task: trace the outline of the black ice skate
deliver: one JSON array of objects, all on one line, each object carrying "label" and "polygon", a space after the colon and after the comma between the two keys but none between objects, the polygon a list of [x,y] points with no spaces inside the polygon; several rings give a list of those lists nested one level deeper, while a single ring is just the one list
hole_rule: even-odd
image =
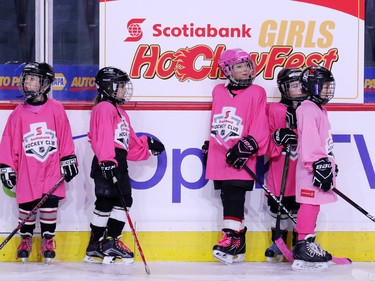
[{"label": "black ice skate", "polygon": [[328,268],[328,262],[332,260],[332,255],[326,251],[321,248],[319,244],[315,243],[315,235],[307,235],[305,239],[297,242],[293,250],[293,255],[294,261],[292,265],[292,269],[294,270],[317,271],[321,271]]},{"label": "black ice skate", "polygon": [[86,255],[84,259],[85,262],[92,263],[102,263],[103,261],[104,255],[102,251],[102,241],[97,241],[93,242],[91,240],[86,250]]},{"label": "black ice skate", "polygon": [[53,258],[55,258],[56,254],[55,252],[56,244],[55,239],[54,241],[53,236],[47,235],[45,235],[42,240],[42,248],[41,253],[44,258],[44,262],[46,263],[50,263]]},{"label": "black ice skate", "polygon": [[115,263],[130,264],[134,262],[134,255],[132,251],[118,238],[113,238],[109,236],[102,241],[102,249],[104,256],[103,260],[103,264],[111,264]]},{"label": "black ice skate", "polygon": [[[222,233],[223,237],[220,239],[218,245],[213,246],[213,254],[216,259],[221,262],[228,264],[244,262],[244,254],[246,250],[246,243],[245,239],[246,227],[241,235],[230,229],[222,229]],[[242,240],[241,238],[242,235]]]},{"label": "black ice skate", "polygon": [[30,236],[23,236],[22,238],[21,236],[21,241],[17,249],[17,258],[20,258],[24,263],[28,262],[28,260],[30,253],[32,250],[32,237]]},{"label": "black ice skate", "polygon": [[[265,255],[267,262],[282,262],[284,257],[282,253],[275,243],[275,241],[279,236],[276,229],[275,228],[271,228],[272,233],[272,237],[271,239],[273,243],[271,246],[266,249],[265,254]],[[279,230],[280,232],[280,234],[285,243],[286,243],[287,237],[288,232],[285,230]]]}]

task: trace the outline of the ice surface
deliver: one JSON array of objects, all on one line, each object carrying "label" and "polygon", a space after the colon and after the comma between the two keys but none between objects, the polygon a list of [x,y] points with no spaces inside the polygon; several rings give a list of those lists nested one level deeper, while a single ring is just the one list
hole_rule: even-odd
[{"label": "ice surface", "polygon": [[[0,272],[1,280],[12,281],[12,280],[23,281],[73,281],[78,280],[82,281],[105,280],[129,280],[133,281],[144,280],[151,281],[155,280],[162,281],[239,281],[244,281],[248,280],[257,281],[273,280],[288,281],[306,281],[313,280],[326,281],[324,280],[335,281],[358,280],[367,281],[367,279],[357,279],[375,275],[375,263],[354,263],[350,265],[330,265],[327,271],[321,272],[298,272],[292,271],[289,263],[246,262],[242,264],[229,265],[213,262],[149,262],[148,265],[151,272],[151,276],[146,274],[143,262],[137,262],[131,265],[115,265],[87,264],[83,262],[62,262],[54,261],[50,264],[38,263],[0,263]],[[353,277],[352,273],[358,273],[360,271],[362,275]]]}]

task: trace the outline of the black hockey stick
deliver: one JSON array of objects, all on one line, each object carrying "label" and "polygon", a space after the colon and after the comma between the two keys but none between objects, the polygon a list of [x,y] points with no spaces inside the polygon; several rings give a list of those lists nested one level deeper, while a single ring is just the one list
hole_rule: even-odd
[{"label": "black hockey stick", "polygon": [[123,208],[124,208],[128,222],[130,227],[135,241],[145,267],[145,270],[148,275],[150,275],[150,270],[147,264],[140,244],[134,227],[130,216],[128,211],[126,205],[121,189],[118,183],[118,181],[116,177],[113,177],[113,182],[116,187],[118,190],[121,203]]},{"label": "black hockey stick", "polygon": [[[282,202],[284,195],[286,184],[287,176],[289,168],[289,164],[291,149],[291,145],[287,144],[286,149],[284,164],[282,178],[280,194],[279,200]],[[282,210],[280,205],[278,205],[278,209],[276,219],[275,229],[276,235],[275,240],[281,237],[280,225],[281,221],[281,214]]]},{"label": "black hockey stick", "polygon": [[357,204],[344,194],[336,188],[333,188],[332,191],[334,192],[351,205],[366,216],[367,217],[374,222],[375,222],[375,217],[370,214]]},{"label": "black hockey stick", "polygon": [[[244,165],[243,168],[263,189],[269,196],[273,198],[273,200],[277,203],[293,222],[296,223],[296,220],[293,216],[277,198],[264,184],[254,172],[246,165]],[[214,134],[216,139],[217,139],[227,150],[231,148],[228,145],[222,138],[219,134]]]},{"label": "black hockey stick", "polygon": [[58,181],[42,198],[38,203],[28,214],[18,225],[8,236],[2,243],[0,246],[0,251],[9,241],[22,227],[31,216],[37,213],[38,210],[45,202],[51,195],[59,186],[64,179],[64,177],[61,177]]}]

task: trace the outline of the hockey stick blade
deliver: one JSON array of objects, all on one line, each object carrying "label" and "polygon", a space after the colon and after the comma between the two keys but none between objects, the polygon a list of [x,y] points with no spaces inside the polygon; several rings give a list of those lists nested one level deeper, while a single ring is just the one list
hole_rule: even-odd
[{"label": "hockey stick blade", "polygon": [[[285,243],[282,238],[277,238],[279,239],[275,240],[275,243],[286,259],[291,263],[293,263],[294,260],[292,251],[289,249]],[[336,263],[337,264],[343,264],[341,265],[347,264],[351,264],[352,262],[349,258],[345,258],[333,257],[332,255],[332,262]]]},{"label": "hockey stick blade", "polygon": [[121,191],[121,189],[118,183],[118,181],[116,177],[113,177],[113,182],[117,189],[119,193],[121,203],[124,209],[129,225],[138,249],[142,259],[147,275],[151,275],[150,270],[148,266],[140,244],[138,238],[133,224],[129,213],[127,209],[125,201]]},{"label": "hockey stick blade", "polygon": [[51,195],[59,186],[64,179],[64,177],[61,177],[58,181],[42,198],[38,203],[28,214],[18,225],[5,239],[0,246],[0,251],[9,241],[22,227],[30,217],[38,211],[38,210],[45,202]]}]

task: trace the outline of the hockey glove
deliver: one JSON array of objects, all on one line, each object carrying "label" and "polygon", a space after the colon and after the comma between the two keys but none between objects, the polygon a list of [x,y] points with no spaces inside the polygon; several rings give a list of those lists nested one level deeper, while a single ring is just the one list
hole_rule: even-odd
[{"label": "hockey glove", "polygon": [[273,139],[276,145],[280,146],[283,145],[285,146],[289,144],[292,145],[298,144],[297,143],[297,135],[292,129],[286,128],[280,128],[276,130],[275,130],[273,134]]},{"label": "hockey glove", "polygon": [[102,162],[100,166],[101,166],[102,173],[104,178],[110,183],[113,183],[113,179],[115,176],[118,180],[117,173],[117,168],[115,163],[111,161],[105,161],[107,162]]},{"label": "hockey glove", "polygon": [[15,171],[10,167],[8,165],[2,164],[0,166],[0,175],[2,183],[5,187],[11,190],[16,186],[16,179],[17,179]]},{"label": "hockey glove", "polygon": [[339,165],[335,164],[335,177],[337,177],[339,172],[338,166]]},{"label": "hockey glove", "polygon": [[333,182],[332,165],[328,158],[322,158],[317,161],[313,163],[313,168],[314,172],[313,179],[313,185],[325,191],[328,191],[333,188]]},{"label": "hockey glove", "polygon": [[251,136],[246,136],[237,142],[233,147],[229,149],[226,155],[226,163],[227,163],[237,169],[242,169],[248,159],[254,154],[258,151],[258,145],[255,139]]},{"label": "hockey glove", "polygon": [[158,155],[165,150],[165,148],[163,144],[159,141],[151,137],[148,137],[148,145],[151,152],[154,156],[157,155]]},{"label": "hockey glove", "polygon": [[297,128],[297,124],[296,111],[293,107],[289,106],[287,108],[286,117],[286,121],[290,129],[291,128],[293,129]]},{"label": "hockey glove", "polygon": [[61,172],[63,175],[66,182],[68,182],[70,181],[78,174],[77,159],[75,155],[68,155],[70,156],[65,156],[60,159]]},{"label": "hockey glove", "polygon": [[202,149],[202,157],[203,163],[206,167],[208,154],[209,145],[209,141],[205,141],[201,149]]}]

